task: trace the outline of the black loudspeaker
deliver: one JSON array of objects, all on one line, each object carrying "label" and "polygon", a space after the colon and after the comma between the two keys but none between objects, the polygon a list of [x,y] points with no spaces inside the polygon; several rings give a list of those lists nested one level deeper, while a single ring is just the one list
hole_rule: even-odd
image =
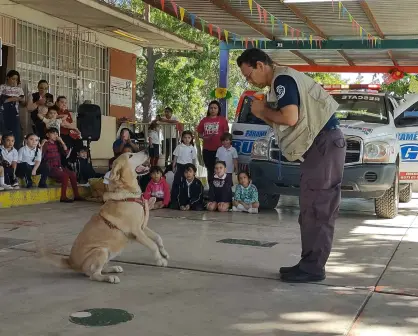
[{"label": "black loudspeaker", "polygon": [[77,121],[77,126],[81,133],[83,140],[97,141],[100,139],[101,129],[101,110],[99,106],[94,104],[86,104],[84,103],[79,106],[78,110]]}]

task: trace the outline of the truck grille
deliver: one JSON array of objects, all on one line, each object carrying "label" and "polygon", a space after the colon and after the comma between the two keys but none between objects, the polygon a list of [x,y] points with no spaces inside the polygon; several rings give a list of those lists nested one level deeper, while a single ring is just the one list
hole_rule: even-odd
[{"label": "truck grille", "polygon": [[[347,148],[346,151],[345,165],[350,165],[357,164],[361,162],[362,140],[356,137],[346,137]],[[292,162],[288,161],[285,157],[280,155],[280,150],[273,137],[270,142],[270,149],[269,160],[277,162],[281,161],[283,163],[292,164],[297,165],[301,163],[299,160]]]}]

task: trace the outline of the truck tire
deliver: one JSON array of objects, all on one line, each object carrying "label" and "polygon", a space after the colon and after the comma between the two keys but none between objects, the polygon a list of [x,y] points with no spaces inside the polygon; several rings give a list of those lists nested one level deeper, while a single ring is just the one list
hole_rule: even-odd
[{"label": "truck tire", "polygon": [[384,195],[379,198],[375,199],[375,212],[378,218],[391,219],[395,218],[398,214],[399,196],[399,174],[397,168],[395,175],[394,181],[392,187],[385,192]]},{"label": "truck tire", "polygon": [[260,208],[263,209],[274,209],[278,206],[277,205],[280,198],[280,195],[269,195],[264,193],[260,193],[259,196],[259,200]]},{"label": "truck tire", "polygon": [[407,187],[401,190],[400,189],[399,196],[399,201],[402,203],[407,203],[411,201],[412,197],[412,184],[408,184]]}]

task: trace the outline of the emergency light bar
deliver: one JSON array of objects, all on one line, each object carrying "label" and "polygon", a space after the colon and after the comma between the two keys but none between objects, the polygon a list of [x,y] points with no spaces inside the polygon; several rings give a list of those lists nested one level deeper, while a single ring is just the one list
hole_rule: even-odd
[{"label": "emergency light bar", "polygon": [[328,91],[337,90],[356,90],[365,89],[378,90],[382,87],[381,86],[380,84],[334,84],[330,85],[322,85],[324,89]]}]

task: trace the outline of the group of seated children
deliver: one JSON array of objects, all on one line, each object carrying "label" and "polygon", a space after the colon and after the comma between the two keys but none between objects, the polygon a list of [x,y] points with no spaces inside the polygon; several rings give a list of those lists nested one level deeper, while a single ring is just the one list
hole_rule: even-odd
[{"label": "group of seated children", "polygon": [[[209,199],[206,205],[203,196],[204,187],[202,183],[196,176],[197,170],[196,166],[197,152],[193,142],[193,134],[189,131],[183,131],[181,139],[181,144],[174,149],[172,168],[175,173],[171,191],[161,168],[155,165],[150,168],[150,180],[144,192],[144,198],[149,200],[152,196],[157,199],[152,209],[167,207],[184,211],[191,210],[199,211],[204,210],[225,212],[230,210],[239,212],[258,213],[259,204],[257,188],[251,183],[250,174],[244,171],[238,173],[238,179],[239,183],[236,187],[235,193],[232,192],[233,182],[232,174],[238,171],[238,155],[232,144],[232,135],[226,132],[222,137],[222,146],[218,150],[216,155],[217,159],[214,169],[214,176],[209,178]],[[155,150],[155,143],[151,149]]]},{"label": "group of seated children", "polygon": [[[68,167],[65,161],[68,154],[68,150],[64,142],[59,136],[59,131],[55,128],[49,128],[46,132],[46,138],[39,144],[39,137],[32,133],[25,136],[25,145],[17,151],[14,147],[15,138],[11,133],[0,137],[0,190],[19,189],[19,183],[17,177],[24,179],[27,188],[33,187],[32,176],[41,175],[38,188],[47,188],[47,178],[48,176],[61,183],[61,202],[69,203],[75,200],[84,200],[78,193],[77,183],[83,180],[88,181],[89,178],[98,176],[93,169],[90,161],[87,157],[87,148],[81,148],[78,154],[76,172]],[[68,184],[69,180],[73,189],[74,199],[69,199],[66,195]],[[78,175],[79,181],[76,180]]]}]

